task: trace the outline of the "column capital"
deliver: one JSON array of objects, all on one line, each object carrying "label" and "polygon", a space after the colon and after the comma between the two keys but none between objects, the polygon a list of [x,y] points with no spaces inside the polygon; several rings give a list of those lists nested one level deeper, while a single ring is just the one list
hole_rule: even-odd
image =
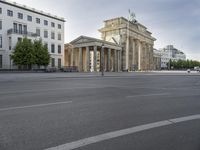
[{"label": "column capital", "polygon": [[140,42],[140,40],[136,38],[134,38],[135,43],[136,42]]}]

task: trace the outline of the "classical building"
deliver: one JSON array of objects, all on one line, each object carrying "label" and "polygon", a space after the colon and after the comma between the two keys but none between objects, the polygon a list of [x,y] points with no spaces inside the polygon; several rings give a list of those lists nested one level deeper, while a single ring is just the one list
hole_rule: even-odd
[{"label": "classical building", "polygon": [[152,33],[148,31],[146,27],[139,23],[134,19],[130,21],[129,21],[123,17],[118,17],[120,18],[116,18],[104,21],[104,27],[99,30],[100,31],[102,35],[102,39],[106,41],[113,42],[122,46],[122,56],[120,59],[121,63],[122,61],[121,69],[124,70],[130,70],[128,71],[137,70],[152,70],[155,68],[154,65],[153,51],[154,41],[156,40],[153,36],[152,38]]},{"label": "classical building", "polygon": [[58,17],[54,15],[28,7],[24,5],[17,4],[16,2],[12,2],[5,0],[0,0],[0,69],[10,69],[18,67],[15,66],[10,58],[10,56],[17,42],[24,37],[26,37],[32,41],[36,39],[41,39],[48,48],[49,52],[51,55],[51,62],[49,65],[53,67],[60,67],[64,65],[64,22],[65,22],[64,18]]},{"label": "classical building", "polygon": [[104,69],[104,71],[106,71],[111,72],[109,71],[117,72],[121,71],[121,57],[122,47],[117,44],[102,40],[94,38],[83,36],[79,37],[68,44],[65,44],[65,66],[77,66],[80,73],[81,72],[97,72],[102,70],[100,69]]},{"label": "classical building", "polygon": [[74,46],[70,44],[65,44],[64,47],[65,47],[64,52],[64,66],[73,66],[73,64],[71,59],[72,55],[71,57],[74,47]]},{"label": "classical building", "polygon": [[161,54],[159,50],[155,49],[153,50],[154,54],[154,66],[153,70],[161,70]]},{"label": "classical building", "polygon": [[167,45],[165,48],[159,49],[161,57],[161,68],[165,69],[168,68],[168,64],[170,60],[175,61],[182,60],[186,60],[186,56],[182,51],[177,49],[172,45]]}]

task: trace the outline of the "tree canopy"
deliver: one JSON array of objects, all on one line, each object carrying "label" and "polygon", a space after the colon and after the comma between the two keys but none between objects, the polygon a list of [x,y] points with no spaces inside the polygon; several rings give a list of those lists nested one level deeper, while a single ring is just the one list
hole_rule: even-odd
[{"label": "tree canopy", "polygon": [[[177,69],[194,69],[194,67],[199,66],[200,66],[200,62],[199,61],[191,60],[177,60],[179,61],[172,60],[174,61],[170,60],[170,63],[169,61],[170,65],[170,68]],[[169,65],[168,63],[168,67]]]},{"label": "tree canopy", "polygon": [[33,45],[35,53],[36,58],[35,59],[35,64],[40,67],[41,66],[47,66],[49,64],[50,60],[50,56],[48,50],[48,48],[44,45],[43,44],[41,40],[37,41],[38,40],[34,41]]},{"label": "tree canopy", "polygon": [[42,66],[46,66],[49,64],[50,60],[50,55],[47,48],[42,42],[41,40],[36,40],[33,42],[30,40],[26,38],[21,39],[23,40],[18,41],[11,56],[12,59],[14,63],[15,64],[19,66],[21,69],[21,67],[31,69],[33,65],[37,65],[38,67]]}]

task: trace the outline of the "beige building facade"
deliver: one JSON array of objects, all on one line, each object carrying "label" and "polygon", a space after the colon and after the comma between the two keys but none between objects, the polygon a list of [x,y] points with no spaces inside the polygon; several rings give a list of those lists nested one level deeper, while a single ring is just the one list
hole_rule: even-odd
[{"label": "beige building facade", "polygon": [[65,44],[65,66],[77,66],[79,72],[97,72],[102,70],[109,72],[117,72],[121,71],[121,61],[122,47],[117,44],[102,40],[94,38],[83,36],[79,37],[68,44]]},{"label": "beige building facade", "polygon": [[148,31],[146,27],[139,23],[135,20],[129,21],[123,17],[118,17],[120,18],[116,18],[104,21],[104,27],[99,30],[100,31],[102,35],[102,39],[109,42],[113,42],[122,46],[122,48],[120,60],[121,64],[120,68],[125,71],[125,70],[129,71],[136,70],[151,70],[155,69],[154,58],[153,49],[155,39],[156,40],[153,36],[152,38],[152,33]]}]

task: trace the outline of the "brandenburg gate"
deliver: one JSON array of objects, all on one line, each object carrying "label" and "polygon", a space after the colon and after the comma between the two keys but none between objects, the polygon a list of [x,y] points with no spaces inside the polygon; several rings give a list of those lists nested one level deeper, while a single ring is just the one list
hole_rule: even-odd
[{"label": "brandenburg gate", "polygon": [[123,71],[142,70],[142,71],[149,70],[153,70],[154,66],[153,55],[153,51],[154,41],[156,40],[153,36],[152,38],[152,33],[148,31],[146,27],[139,23],[135,20],[131,20],[129,21],[123,17],[118,17],[120,18],[116,18],[104,21],[104,27],[99,30],[100,31],[102,35],[102,39],[106,41],[113,42],[122,46],[122,54],[121,52],[122,57],[120,58],[121,64],[121,68]]}]

